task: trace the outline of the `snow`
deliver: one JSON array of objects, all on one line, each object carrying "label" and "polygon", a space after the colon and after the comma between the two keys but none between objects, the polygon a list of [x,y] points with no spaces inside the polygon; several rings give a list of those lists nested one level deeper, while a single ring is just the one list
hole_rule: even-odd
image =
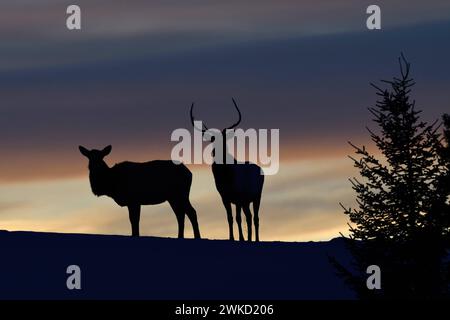
[{"label": "snow", "polygon": [[[351,260],[342,239],[336,239],[326,242],[266,242],[254,243],[232,242],[224,240],[204,240],[145,237],[135,238],[123,236],[0,231],[0,299],[178,299],[182,300],[195,299],[354,299],[355,295],[336,274],[334,267],[329,262],[329,256],[333,256],[347,266]],[[78,265],[81,270],[81,290],[69,290],[65,283],[69,276],[66,272],[68,265]]]}]

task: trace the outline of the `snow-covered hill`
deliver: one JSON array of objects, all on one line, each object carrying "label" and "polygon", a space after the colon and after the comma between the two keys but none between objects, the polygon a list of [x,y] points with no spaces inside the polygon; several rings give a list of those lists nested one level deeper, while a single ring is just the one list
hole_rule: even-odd
[{"label": "snow-covered hill", "polygon": [[[0,231],[0,299],[68,299],[209,299],[350,299],[356,297],[337,275],[327,256],[333,256],[345,264],[349,263],[350,257],[341,238],[325,242],[294,243],[280,242],[244,243],[221,240],[184,240],[149,237],[134,238],[127,236],[117,236]],[[71,265],[78,265],[81,271],[81,290],[67,290],[67,267]]]}]

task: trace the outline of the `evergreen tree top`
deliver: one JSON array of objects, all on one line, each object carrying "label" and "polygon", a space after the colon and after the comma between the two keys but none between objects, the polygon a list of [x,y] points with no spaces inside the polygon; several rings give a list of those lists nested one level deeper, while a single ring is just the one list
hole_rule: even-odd
[{"label": "evergreen tree top", "polygon": [[402,54],[399,59],[400,75],[390,80],[382,80],[388,87],[382,90],[378,85],[371,84],[377,91],[378,101],[369,110],[374,117],[373,121],[379,128],[379,134],[368,128],[371,138],[382,155],[381,159],[370,153],[364,146],[360,147],[350,144],[355,150],[357,157],[351,157],[362,178],[361,180],[354,178],[350,180],[357,195],[357,208],[353,209],[343,207],[353,225],[350,230],[353,237],[360,240],[376,239],[400,241],[406,240],[435,223],[430,220],[432,208],[437,196],[436,190],[442,170],[437,150],[440,145],[440,136],[437,132],[438,128],[436,122],[429,124],[419,118],[421,111],[416,110],[415,101],[411,99],[411,90],[415,83],[410,74],[410,64]]}]

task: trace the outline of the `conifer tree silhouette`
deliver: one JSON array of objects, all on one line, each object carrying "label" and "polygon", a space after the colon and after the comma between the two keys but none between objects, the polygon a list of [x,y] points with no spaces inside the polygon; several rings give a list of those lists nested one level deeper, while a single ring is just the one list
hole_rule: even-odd
[{"label": "conifer tree silhouette", "polygon": [[444,128],[443,133],[443,144],[439,150],[439,154],[441,162],[444,167],[444,171],[440,178],[438,187],[439,197],[439,202],[436,207],[436,209],[440,215],[439,217],[442,221],[443,225],[447,226],[445,233],[450,236],[450,114],[444,114],[442,118],[443,118],[443,124]]},{"label": "conifer tree silhouette", "polygon": [[[332,259],[340,274],[354,287],[361,298],[427,298],[442,297],[447,292],[446,273],[446,266],[443,261],[445,253],[445,239],[449,231],[448,214],[443,208],[445,189],[444,177],[449,174],[444,159],[445,148],[442,143],[437,122],[429,124],[421,120],[414,101],[410,97],[411,89],[415,84],[410,75],[410,65],[403,55],[399,58],[400,76],[384,82],[388,85],[388,89],[383,89],[373,84],[379,99],[374,107],[368,108],[380,130],[374,131],[367,129],[381,156],[369,152],[364,146],[360,147],[349,142],[355,151],[357,157],[350,157],[363,179],[350,179],[353,189],[356,193],[357,208],[342,207],[351,221],[349,247],[354,257],[356,267],[359,273],[355,275]],[[382,275],[382,290],[369,290],[366,285],[366,268],[370,265],[379,265]],[[446,135],[448,140],[448,117],[446,117],[447,127]]]}]

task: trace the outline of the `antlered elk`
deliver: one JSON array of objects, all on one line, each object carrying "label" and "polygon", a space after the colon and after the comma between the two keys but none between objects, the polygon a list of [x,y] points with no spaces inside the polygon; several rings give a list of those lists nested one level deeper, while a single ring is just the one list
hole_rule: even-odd
[{"label": "antlered elk", "polygon": [[[248,234],[248,241],[252,240],[252,215],[250,209],[250,204],[253,203],[253,212],[254,216],[253,220],[255,228],[255,240],[259,242],[259,210],[264,180],[261,169],[258,165],[247,162],[238,163],[234,157],[228,151],[226,139],[230,137],[233,129],[237,127],[241,121],[241,113],[234,99],[232,99],[234,106],[238,113],[239,117],[238,121],[230,127],[221,130],[222,142],[222,148],[221,153],[216,152],[215,145],[212,154],[214,160],[212,164],[212,170],[216,187],[221,197],[224,206],[226,210],[229,228],[229,239],[234,241],[233,225],[232,204],[236,205],[236,220],[239,231],[239,240],[244,241],[242,229],[241,209],[243,209],[246,218]],[[191,122],[195,129],[201,130],[204,137],[208,128],[204,123],[202,129],[195,126],[193,113],[194,103],[191,104],[190,112]],[[222,161],[217,161],[216,154],[224,156]],[[215,137],[211,135],[211,141],[214,142]]]},{"label": "antlered elk", "polygon": [[195,238],[200,238],[200,233],[198,225],[196,212],[189,200],[189,196],[192,180],[192,174],[184,164],[175,164],[170,160],[156,160],[143,163],[125,162],[117,164],[110,168],[103,159],[111,152],[112,147],[108,146],[101,150],[89,150],[79,145],[80,152],[89,159],[89,176],[92,192],[97,196],[105,195],[112,198],[119,206],[128,207],[129,215],[133,236],[139,236],[139,226],[141,205],[151,205],[158,204],[168,201],[176,216],[178,223],[178,237],[183,239],[185,215],[191,220]]}]

